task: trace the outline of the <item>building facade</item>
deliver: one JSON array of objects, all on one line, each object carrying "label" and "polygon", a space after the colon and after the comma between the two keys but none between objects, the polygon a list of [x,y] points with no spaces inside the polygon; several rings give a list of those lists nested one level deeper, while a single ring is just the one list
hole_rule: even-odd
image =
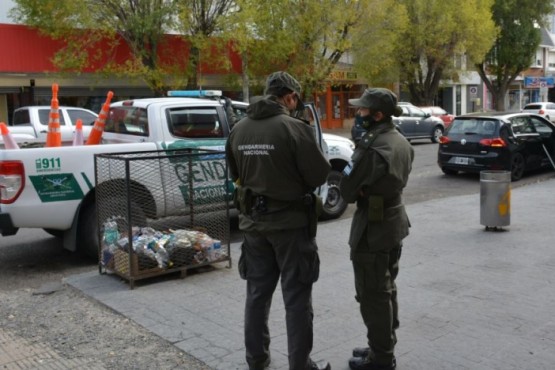
[{"label": "building facade", "polygon": [[[505,106],[508,111],[519,111],[528,103],[542,101],[555,101],[555,49],[554,33],[555,29],[555,16],[552,16],[552,26],[548,29],[541,29],[541,41],[530,67],[521,73],[513,82],[505,98]],[[465,67],[464,58],[455,62],[461,69],[459,82],[447,81],[442,81],[437,103],[450,113],[457,115],[480,111],[493,111],[491,94],[477,73]]]},{"label": "building facade", "polygon": [[[83,107],[99,112],[109,90],[114,92],[114,101],[130,98],[149,97],[154,94],[142,80],[111,77],[107,78],[95,72],[93,66],[78,74],[61,73],[52,62],[52,58],[63,45],[59,41],[40,35],[38,31],[24,25],[12,24],[0,24],[0,42],[5,50],[10,50],[8,57],[0,58],[0,121],[9,122],[14,109],[28,105],[49,105],[52,95],[51,86],[55,83],[59,85],[58,97],[60,105]],[[323,128],[342,128],[345,120],[354,118],[354,110],[349,108],[348,99],[359,96],[366,85],[360,80],[348,64],[339,63],[336,70],[330,74],[325,90],[305,98],[314,100],[321,115]],[[229,87],[229,77],[239,80],[242,70],[240,56],[227,47],[232,69],[224,71],[208,63],[201,64],[199,78],[203,89],[213,89],[222,90],[225,95],[233,99],[242,99],[239,82],[234,89]],[[179,55],[185,60],[188,48],[180,37],[168,35],[172,56]],[[116,53],[122,64],[132,54],[122,42]]]},{"label": "building facade", "polygon": [[[52,58],[62,46],[60,42],[41,35],[35,30],[24,25],[0,23],[0,41],[6,56],[0,59],[0,121],[9,122],[14,109],[27,105],[49,105],[52,94],[51,87],[54,82],[60,86],[58,94],[61,105],[79,106],[99,112],[108,91],[114,91],[115,100],[153,96],[153,92],[140,79],[104,78],[92,69],[76,74],[60,73],[52,62]],[[323,90],[304,98],[313,100],[320,114],[323,127],[332,129],[350,127],[356,111],[348,105],[348,99],[359,97],[368,84],[352,68],[353,63],[347,53],[331,73]],[[542,29],[542,40],[532,64],[513,83],[506,97],[506,109],[517,111],[529,102],[546,101],[555,101],[555,43],[552,35],[555,30],[555,16],[553,16],[551,29]],[[465,66],[464,57],[454,61],[461,70],[458,82],[443,80],[435,104],[456,115],[493,109],[491,95],[478,74]],[[239,81],[241,73],[241,58],[229,50],[229,57],[232,67],[230,71],[217,70],[208,64],[203,64],[201,79],[203,89],[220,89],[229,97],[240,100],[242,96],[239,86],[235,89],[229,87],[229,77],[234,74]],[[172,48],[177,50],[185,48],[176,36]],[[122,60],[130,56],[130,50],[119,51]],[[401,91],[399,100],[406,101],[410,98]],[[396,92],[394,86],[387,86]]]},{"label": "building facade", "polygon": [[[63,46],[61,42],[42,35],[36,30],[24,25],[12,24],[0,24],[0,43],[6,52],[0,60],[0,120],[8,122],[14,109],[26,105],[50,105],[52,94],[51,88],[53,83],[59,84],[58,98],[60,105],[77,106],[99,111],[108,91],[114,91],[114,98],[119,100],[127,98],[153,96],[153,92],[142,80],[129,78],[105,77],[92,66],[79,73],[63,73],[53,64],[52,60],[57,51]],[[241,58],[228,47],[227,52],[231,67],[227,70],[205,63],[199,66],[199,81],[204,84],[202,88],[225,90],[230,75],[241,76]],[[165,49],[158,58],[162,60],[174,59],[184,63],[189,49],[182,38],[176,35],[168,35],[165,40]],[[130,58],[131,53],[124,41],[120,43],[111,56],[116,63],[123,63]],[[234,98],[237,92],[232,91],[230,96]]]}]

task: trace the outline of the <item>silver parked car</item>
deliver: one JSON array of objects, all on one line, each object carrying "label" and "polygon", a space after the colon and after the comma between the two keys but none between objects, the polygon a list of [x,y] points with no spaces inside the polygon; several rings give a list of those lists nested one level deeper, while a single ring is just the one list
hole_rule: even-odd
[{"label": "silver parked car", "polygon": [[393,121],[401,133],[408,139],[431,139],[431,142],[438,143],[445,129],[444,123],[441,119],[423,111],[423,110],[415,106],[409,105],[400,105],[404,113],[399,117],[393,117]]},{"label": "silver parked car", "polygon": [[535,113],[540,115],[553,122],[555,122],[555,103],[549,102],[537,102],[526,104],[522,110],[522,112]]}]

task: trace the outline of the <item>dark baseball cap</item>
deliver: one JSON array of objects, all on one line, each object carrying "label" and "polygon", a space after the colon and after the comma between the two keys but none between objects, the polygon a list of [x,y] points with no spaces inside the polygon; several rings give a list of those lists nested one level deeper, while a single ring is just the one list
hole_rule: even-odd
[{"label": "dark baseball cap", "polygon": [[299,97],[301,93],[301,86],[299,82],[293,77],[288,73],[283,71],[279,71],[273,73],[269,75],[266,81],[266,85],[264,93],[266,95],[283,95],[285,89],[295,92]]},{"label": "dark baseball cap", "polygon": [[387,116],[391,116],[393,115],[397,116],[401,115],[402,111],[397,105],[397,97],[391,90],[384,88],[367,88],[359,99],[349,99],[349,104],[356,107],[363,107],[375,111],[380,111]]}]

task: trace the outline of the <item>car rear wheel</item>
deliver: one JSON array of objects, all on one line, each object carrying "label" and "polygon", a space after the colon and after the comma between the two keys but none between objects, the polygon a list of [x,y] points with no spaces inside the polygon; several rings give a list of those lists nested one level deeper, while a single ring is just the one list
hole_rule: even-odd
[{"label": "car rear wheel", "polygon": [[511,164],[511,180],[514,181],[521,179],[525,171],[525,161],[523,155],[520,153],[516,153],[512,155]]},{"label": "car rear wheel", "polygon": [[436,126],[434,129],[433,135],[431,139],[433,143],[438,143],[443,134],[443,128],[439,126]]}]

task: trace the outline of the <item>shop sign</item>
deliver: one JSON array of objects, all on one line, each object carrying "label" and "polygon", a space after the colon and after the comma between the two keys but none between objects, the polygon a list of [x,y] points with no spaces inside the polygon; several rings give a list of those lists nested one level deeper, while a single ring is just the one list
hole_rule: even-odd
[{"label": "shop sign", "polygon": [[524,80],[524,87],[527,88],[534,88],[538,89],[542,87],[549,88],[555,87],[555,79],[552,77],[525,77]]},{"label": "shop sign", "polygon": [[338,71],[332,71],[328,77],[331,80],[357,80],[357,74],[356,72],[348,71],[342,71],[336,70]]}]

